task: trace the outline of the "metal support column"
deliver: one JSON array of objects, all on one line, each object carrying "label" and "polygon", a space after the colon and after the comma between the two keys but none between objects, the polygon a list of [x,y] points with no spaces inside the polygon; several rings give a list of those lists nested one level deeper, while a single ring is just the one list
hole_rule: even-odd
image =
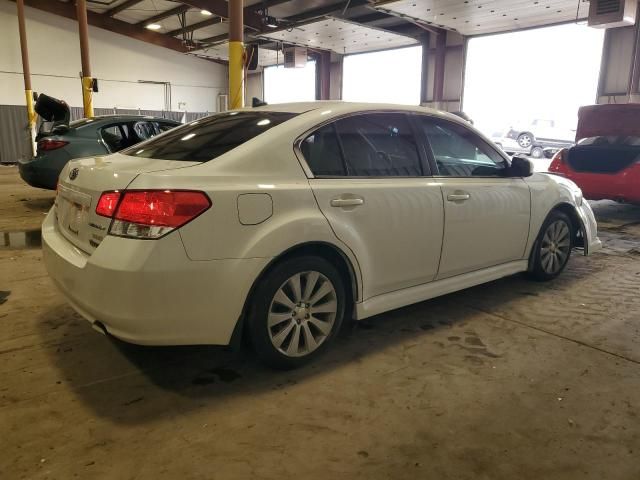
[{"label": "metal support column", "polygon": [[327,51],[321,51],[316,58],[316,100],[328,100],[331,98],[330,93],[331,62],[331,52]]},{"label": "metal support column", "polygon": [[91,119],[94,115],[92,99],[93,87],[93,80],[91,76],[91,72],[89,52],[88,29],[86,0],[77,0],[76,8],[79,31],[82,70],[81,75],[84,116]]},{"label": "metal support column", "polygon": [[36,155],[36,145],[35,141],[36,133],[35,128],[36,118],[31,80],[29,60],[24,9],[24,0],[16,0],[18,17],[19,33],[22,60],[24,83],[28,122],[28,128],[31,141],[31,149],[34,156]]},{"label": "metal support column", "polygon": [[444,97],[445,60],[446,56],[446,30],[438,33],[436,40],[435,55],[434,82],[434,87],[433,100],[436,108],[441,108]]},{"label": "metal support column", "polygon": [[422,50],[421,65],[421,75],[420,98],[420,104],[425,106],[428,102],[428,87],[429,73],[430,41],[430,34],[426,33],[421,39]]},{"label": "metal support column", "polygon": [[629,102],[633,102],[633,96],[640,94],[640,7],[636,14],[635,32],[632,63],[630,68],[629,95]]},{"label": "metal support column", "polygon": [[244,56],[243,33],[244,26],[243,11],[243,0],[229,0],[228,4],[229,20],[229,62],[228,66],[229,74],[229,109],[235,109],[244,107]]}]

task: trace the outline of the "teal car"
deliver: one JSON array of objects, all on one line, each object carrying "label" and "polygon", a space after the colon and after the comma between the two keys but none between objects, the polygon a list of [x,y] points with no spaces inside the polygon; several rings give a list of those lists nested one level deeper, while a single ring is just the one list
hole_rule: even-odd
[{"label": "teal car", "polygon": [[24,181],[34,187],[55,190],[59,174],[69,160],[98,155],[106,155],[126,148],[180,125],[180,122],[157,117],[128,115],[112,115],[87,118],[69,122],[69,110],[65,102],[40,94],[35,110],[44,120],[37,137],[37,153],[35,157],[19,163],[19,172]]}]

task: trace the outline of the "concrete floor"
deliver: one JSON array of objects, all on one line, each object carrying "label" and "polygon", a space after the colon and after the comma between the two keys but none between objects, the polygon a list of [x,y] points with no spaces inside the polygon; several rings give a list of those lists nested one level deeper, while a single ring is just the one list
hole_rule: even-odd
[{"label": "concrete floor", "polygon": [[[573,256],[567,271],[553,283],[533,283],[516,276],[385,314],[346,329],[330,352],[317,363],[293,372],[272,372],[259,366],[249,352],[235,353],[212,347],[147,348],[122,344],[98,334],[61,299],[45,274],[39,249],[27,247],[33,240],[0,249],[0,287],[7,299],[0,307],[0,479],[57,479],[90,478],[139,479],[357,478],[370,479],[640,479],[640,208],[599,201],[595,204],[606,249],[591,257]],[[37,227],[53,195],[21,185],[14,168],[0,166],[0,231],[20,231]]]}]

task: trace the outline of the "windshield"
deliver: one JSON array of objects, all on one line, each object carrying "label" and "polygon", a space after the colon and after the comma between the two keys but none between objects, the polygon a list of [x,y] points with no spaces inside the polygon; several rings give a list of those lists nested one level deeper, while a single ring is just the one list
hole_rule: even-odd
[{"label": "windshield", "polygon": [[256,111],[250,111],[244,112],[234,111],[204,118],[174,129],[160,136],[141,144],[122,151],[122,154],[132,156],[165,160],[192,161],[205,162],[216,158],[250,140],[273,127],[297,116],[293,113]]}]

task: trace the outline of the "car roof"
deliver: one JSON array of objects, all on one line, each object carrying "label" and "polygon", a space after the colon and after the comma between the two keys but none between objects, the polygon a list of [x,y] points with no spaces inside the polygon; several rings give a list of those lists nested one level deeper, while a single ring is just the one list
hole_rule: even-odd
[{"label": "car roof", "polygon": [[417,112],[449,117],[448,114],[430,108],[414,105],[405,105],[382,103],[348,102],[328,100],[330,101],[296,102],[290,103],[270,104],[258,107],[240,109],[243,110],[251,110],[281,112],[294,113],[298,114],[320,109],[329,110],[336,109],[343,113],[365,111],[388,110],[397,110]]},{"label": "car roof", "polygon": [[160,121],[164,121],[173,123],[180,124],[180,122],[176,120],[153,116],[135,115],[121,115],[116,114],[112,115],[107,115],[95,116],[90,119],[77,119],[85,121],[79,126],[87,126],[93,123],[98,122],[108,122],[113,121],[120,122],[146,120]]}]

